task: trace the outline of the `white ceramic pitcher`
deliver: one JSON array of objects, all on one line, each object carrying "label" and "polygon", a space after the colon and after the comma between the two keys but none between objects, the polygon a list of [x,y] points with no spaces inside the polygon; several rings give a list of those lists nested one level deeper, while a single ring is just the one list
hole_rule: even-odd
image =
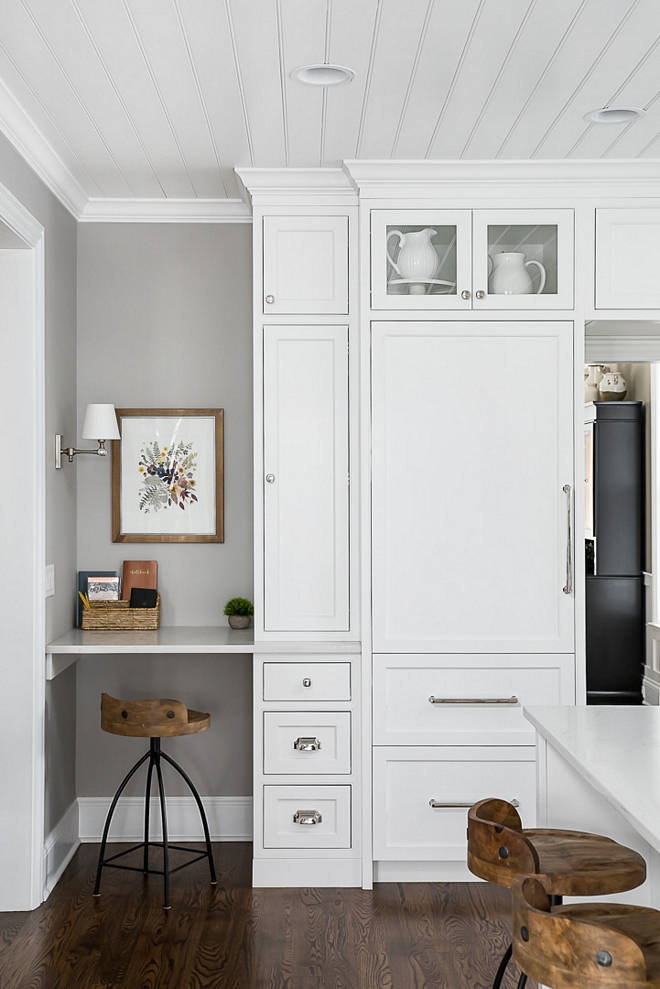
[{"label": "white ceramic pitcher", "polygon": [[[438,232],[432,228],[426,228],[420,231],[403,232],[397,229],[390,231],[387,236],[387,257],[395,272],[403,279],[411,282],[409,289],[410,294],[422,294],[426,292],[426,285],[418,283],[428,282],[435,277],[439,260],[435,249],[431,242],[431,237]],[[396,263],[389,252],[389,239],[396,235],[399,239],[399,251]]]},{"label": "white ceramic pitcher", "polygon": [[510,252],[504,252],[489,256],[489,260],[492,264],[492,271],[490,276],[489,289],[489,294],[504,295],[533,294],[533,284],[527,268],[532,265],[537,267],[540,273],[540,282],[535,294],[541,294],[546,282],[546,272],[542,263],[536,260],[530,260],[526,261],[524,253]]}]

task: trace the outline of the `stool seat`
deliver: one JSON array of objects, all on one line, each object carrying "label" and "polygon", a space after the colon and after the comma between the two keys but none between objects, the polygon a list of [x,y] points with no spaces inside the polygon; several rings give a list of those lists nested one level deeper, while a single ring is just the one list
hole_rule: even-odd
[{"label": "stool seat", "polygon": [[552,907],[545,883],[536,877],[518,876],[513,883],[513,957],[520,970],[530,977],[554,989],[660,989],[660,912],[651,908],[611,903],[589,903]]},{"label": "stool seat", "polygon": [[103,692],[101,706],[101,726],[103,730],[116,735],[153,738],[158,737],[173,737],[194,734],[208,729],[210,722],[210,715],[187,708],[182,702],[170,699],[154,699],[130,701],[116,699]]},{"label": "stool seat", "polygon": [[541,876],[546,893],[553,896],[601,896],[633,889],[642,884],[646,877],[646,862],[639,853],[607,837],[584,832],[558,829],[524,829],[516,809],[506,801],[488,797],[474,805],[468,812],[468,868],[478,877],[510,889],[517,874]]}]

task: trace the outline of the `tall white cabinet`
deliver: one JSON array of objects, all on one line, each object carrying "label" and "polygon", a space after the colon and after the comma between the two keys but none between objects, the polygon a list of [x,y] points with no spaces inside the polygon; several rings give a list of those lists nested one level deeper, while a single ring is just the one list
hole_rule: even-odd
[{"label": "tall white cabinet", "polygon": [[247,169],[243,176],[250,193],[254,219],[254,382],[255,404],[254,510],[255,520],[254,797],[254,884],[258,886],[359,886],[362,881],[361,691],[358,516],[357,343],[357,197],[342,174],[300,173],[273,181],[273,173]]}]

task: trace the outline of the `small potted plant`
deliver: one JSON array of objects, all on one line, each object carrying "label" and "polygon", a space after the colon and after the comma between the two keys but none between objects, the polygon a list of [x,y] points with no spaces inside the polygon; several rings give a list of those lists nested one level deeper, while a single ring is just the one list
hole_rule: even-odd
[{"label": "small potted plant", "polygon": [[241,629],[246,628],[250,625],[251,617],[254,612],[253,604],[249,599],[237,597],[228,601],[224,609],[224,613],[228,618],[228,622],[231,628],[236,629]]}]

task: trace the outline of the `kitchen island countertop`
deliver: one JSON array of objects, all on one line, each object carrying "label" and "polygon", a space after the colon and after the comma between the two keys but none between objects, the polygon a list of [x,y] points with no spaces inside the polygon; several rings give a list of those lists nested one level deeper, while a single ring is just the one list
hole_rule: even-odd
[{"label": "kitchen island countertop", "polygon": [[525,708],[524,714],[544,739],[597,791],[603,795],[650,845],[660,852],[660,706],[549,706]]}]

